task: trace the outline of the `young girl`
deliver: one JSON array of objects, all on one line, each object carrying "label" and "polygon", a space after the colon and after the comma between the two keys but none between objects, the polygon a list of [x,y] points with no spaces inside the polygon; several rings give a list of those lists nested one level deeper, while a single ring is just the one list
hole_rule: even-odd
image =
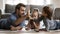
[{"label": "young girl", "polygon": [[39,30],[39,26],[40,24],[38,19],[39,17],[38,9],[34,9],[32,14],[29,19],[29,22],[27,26],[26,30],[33,29],[35,29]]},{"label": "young girl", "polygon": [[[46,27],[46,29],[47,31],[52,30],[59,29],[60,27],[60,23],[52,19],[52,14],[53,12],[51,8],[47,6],[45,6],[44,8],[43,6],[42,16],[41,17],[43,16],[42,21],[43,19],[44,24]],[[39,22],[41,19],[41,18],[39,18]]]}]

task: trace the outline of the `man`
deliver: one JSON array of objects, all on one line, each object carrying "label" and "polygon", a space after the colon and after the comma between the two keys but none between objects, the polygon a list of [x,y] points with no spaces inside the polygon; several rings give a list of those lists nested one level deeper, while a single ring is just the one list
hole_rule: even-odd
[{"label": "man", "polygon": [[17,5],[16,4],[15,11],[7,20],[7,22],[4,26],[5,29],[16,30],[20,30],[24,27],[22,26],[25,26],[25,22],[24,24],[25,19],[29,16],[27,15],[29,14],[25,15],[25,11],[26,7],[24,4],[20,3]]}]

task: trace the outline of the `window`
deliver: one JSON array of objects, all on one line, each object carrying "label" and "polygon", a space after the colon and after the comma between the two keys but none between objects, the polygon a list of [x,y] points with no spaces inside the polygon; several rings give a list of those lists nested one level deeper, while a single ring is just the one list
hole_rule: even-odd
[{"label": "window", "polygon": [[13,0],[6,0],[6,4],[10,4],[13,5]]},{"label": "window", "polygon": [[22,3],[27,4],[27,0],[7,0],[6,3],[7,4],[15,5],[19,3]]},{"label": "window", "polygon": [[46,0],[46,4],[51,4],[51,1],[50,0]]},{"label": "window", "polygon": [[51,0],[7,0],[6,3],[7,4],[15,5],[19,3],[23,3],[27,5],[27,4],[34,5],[42,5],[51,4],[50,1]]},{"label": "window", "polygon": [[44,4],[44,0],[31,0],[30,4],[33,5],[43,5]]}]

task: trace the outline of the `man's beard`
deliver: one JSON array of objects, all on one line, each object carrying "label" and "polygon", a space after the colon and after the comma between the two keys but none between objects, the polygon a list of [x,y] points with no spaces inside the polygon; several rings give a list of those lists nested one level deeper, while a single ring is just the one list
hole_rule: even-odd
[{"label": "man's beard", "polygon": [[19,13],[18,16],[21,17],[25,16],[23,12],[21,15]]}]

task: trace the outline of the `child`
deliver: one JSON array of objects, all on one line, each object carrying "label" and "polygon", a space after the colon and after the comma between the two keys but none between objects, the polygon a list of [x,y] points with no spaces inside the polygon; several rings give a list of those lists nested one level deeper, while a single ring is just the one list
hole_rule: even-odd
[{"label": "child", "polygon": [[[43,19],[44,24],[46,27],[46,29],[47,31],[52,30],[59,29],[60,27],[60,23],[54,20],[52,20],[52,14],[53,12],[51,8],[47,6],[45,6],[44,8],[43,6],[42,17],[43,15],[42,21]],[[39,20],[40,22],[40,17]]]},{"label": "child", "polygon": [[33,29],[38,29],[35,31],[39,31],[39,26],[40,24],[38,19],[39,17],[38,9],[34,9],[32,15],[33,16],[30,16],[28,25],[27,26],[26,30]]}]

